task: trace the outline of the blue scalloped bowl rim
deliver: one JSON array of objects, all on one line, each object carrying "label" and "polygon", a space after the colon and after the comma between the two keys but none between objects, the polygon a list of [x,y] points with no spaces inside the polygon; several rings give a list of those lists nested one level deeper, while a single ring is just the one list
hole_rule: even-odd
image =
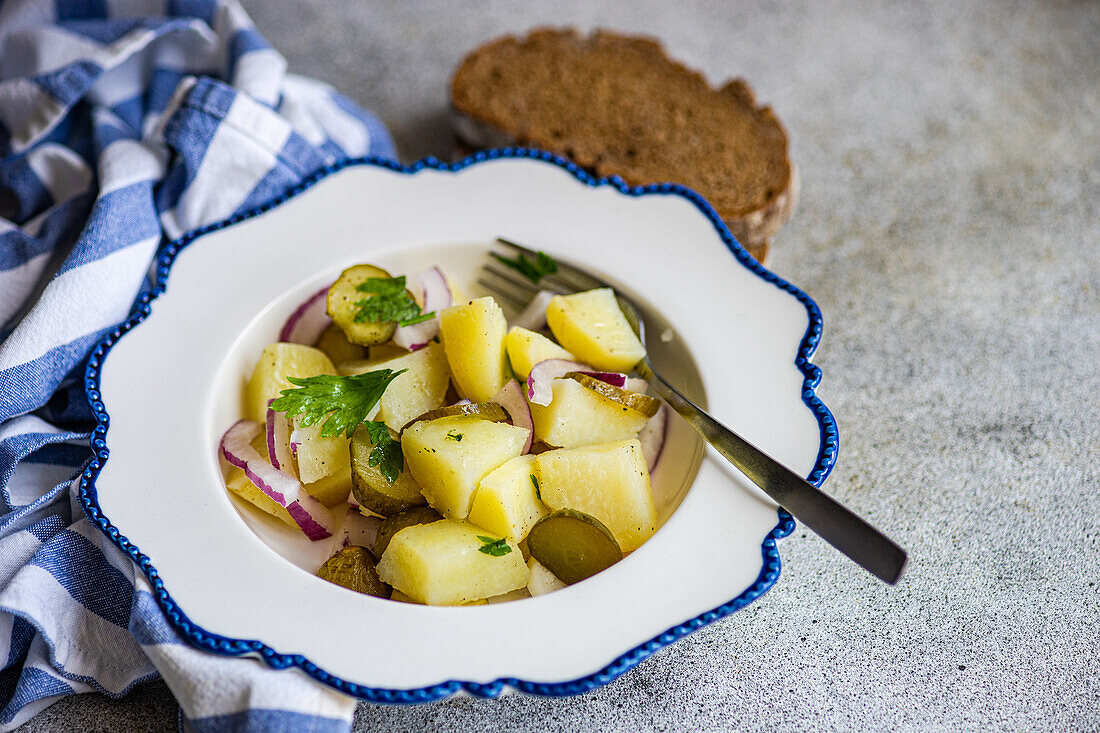
[{"label": "blue scalloped bowl rim", "polygon": [[504,148],[481,151],[450,165],[430,156],[408,166],[386,159],[371,157],[343,160],[320,169],[287,192],[262,205],[192,231],[164,245],[158,257],[154,285],[139,297],[129,318],[103,339],[92,353],[85,371],[85,390],[97,422],[91,436],[95,456],[80,478],[79,498],[86,516],[117,546],[133,559],[152,585],[154,597],[176,631],[196,647],[215,654],[230,656],[255,655],[275,670],[296,667],[309,676],[344,693],[372,702],[414,704],[438,700],[462,691],[487,699],[499,696],[506,687],[541,696],[568,696],[590,691],[611,682],[659,650],[691,632],[731,614],[760,597],[775,584],[782,568],[776,540],[787,536],[796,528],[792,516],[781,508],[777,511],[778,522],[761,543],[763,566],[753,585],[728,602],[678,625],[620,655],[601,670],[576,680],[556,683],[538,683],[506,677],[487,683],[453,680],[415,689],[387,689],[361,685],[333,676],[301,654],[282,654],[258,640],[233,639],[212,633],[191,622],[166,589],[149,557],[116,529],[99,507],[95,481],[109,456],[105,438],[110,418],[101,396],[99,382],[101,365],[115,342],[151,314],[151,302],[166,290],[169,272],[179,252],[200,237],[264,213],[293,198],[335,172],[351,166],[373,166],[411,175],[425,169],[452,173],[486,161],[508,158],[536,160],[555,165],[571,173],[579,182],[593,187],[609,186],[628,196],[675,195],[689,200],[706,216],[736,259],[756,275],[794,296],[806,308],[810,322],[798,349],[795,364],[804,377],[800,398],[812,411],[818,423],[821,437],[818,456],[807,480],[820,487],[836,463],[840,438],[834,416],[814,392],[822,377],[821,370],[810,362],[822,334],[822,313],[816,304],[807,294],[763,267],[738,243],[713,208],[701,195],[681,185],[666,183],[632,187],[617,176],[597,179],[576,164],[549,152],[528,148]]}]

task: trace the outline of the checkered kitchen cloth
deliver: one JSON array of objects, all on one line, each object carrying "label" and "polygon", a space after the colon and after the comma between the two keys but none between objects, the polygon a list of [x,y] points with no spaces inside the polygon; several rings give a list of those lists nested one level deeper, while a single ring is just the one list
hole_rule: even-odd
[{"label": "checkered kitchen cloth", "polygon": [[380,123],[324,84],[286,74],[286,62],[261,38],[236,0],[6,0],[0,4],[0,660],[0,730],[11,730],[63,696],[95,690],[116,698],[143,681],[162,676],[179,701],[184,729],[349,731],[355,703],[294,671],[273,671],[256,660],[215,657],[185,644],[170,627],[134,565],[85,519],[74,499],[74,481],[90,458],[89,433],[94,423],[81,386],[87,355],[100,339],[128,316],[139,292],[149,286],[150,263],[165,240],[274,198],[319,168],[342,158],[369,155],[394,157],[392,142]]}]

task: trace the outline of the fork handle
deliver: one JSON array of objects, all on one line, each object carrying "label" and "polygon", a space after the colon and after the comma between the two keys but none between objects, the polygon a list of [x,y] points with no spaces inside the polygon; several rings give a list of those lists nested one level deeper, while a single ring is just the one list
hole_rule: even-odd
[{"label": "fork handle", "polygon": [[654,371],[647,361],[638,365],[638,372],[651,383],[657,393],[725,458],[789,513],[849,558],[891,586],[898,581],[906,565],[907,555],[899,546],[854,513],[723,425],[687,398]]}]

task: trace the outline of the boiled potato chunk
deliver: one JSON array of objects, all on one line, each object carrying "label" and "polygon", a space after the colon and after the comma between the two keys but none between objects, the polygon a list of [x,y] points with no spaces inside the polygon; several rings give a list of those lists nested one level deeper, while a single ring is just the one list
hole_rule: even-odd
[{"label": "boiled potato chunk", "polygon": [[304,378],[325,374],[336,374],[335,367],[327,355],[318,349],[304,345],[279,342],[271,344],[264,348],[247,384],[245,392],[245,407],[248,419],[264,423],[269,401],[280,397],[281,390],[297,388],[286,379],[292,377]]},{"label": "boiled potato chunk", "polygon": [[532,526],[549,511],[538,497],[538,481],[534,456],[522,455],[510,460],[484,477],[481,481],[473,497],[468,518],[471,522],[496,534],[518,542],[523,540]]},{"label": "boiled potato chunk", "polygon": [[321,437],[323,421],[309,426],[301,426],[299,415],[293,418],[294,430],[291,435],[291,443],[297,443],[296,456],[299,476],[303,484],[312,484],[332,475],[346,476],[350,484],[350,464],[349,441],[344,433],[329,437]]},{"label": "boiled potato chunk", "polygon": [[483,552],[489,532],[465,521],[445,519],[429,524],[411,526],[401,530],[392,538],[377,567],[380,578],[411,600],[432,605],[458,605],[503,594],[527,586],[529,570],[517,545],[509,540],[501,544],[508,550],[502,554]]},{"label": "boiled potato chunk", "polygon": [[646,355],[646,350],[634,333],[619,307],[612,289],[603,288],[565,296],[554,296],[548,305],[546,313],[548,325],[558,342],[578,359],[602,371],[629,372]]},{"label": "boiled potato chunk", "polygon": [[624,552],[633,551],[656,531],[656,513],[646,464],[638,439],[632,439],[618,442],[549,451],[536,456],[542,501],[552,509],[573,509],[590,515],[600,521],[610,530]]},{"label": "boiled potato chunk", "polygon": [[324,504],[330,508],[346,502],[351,491],[352,485],[350,466],[347,471],[339,470],[311,483],[303,484],[303,489]]},{"label": "boiled potato chunk", "polygon": [[507,321],[499,305],[490,297],[485,297],[447,308],[440,313],[441,337],[457,389],[462,396],[474,402],[488,402],[499,392],[508,379],[507,360],[504,342],[507,330]]},{"label": "boiled potato chunk", "polygon": [[475,416],[457,416],[417,422],[404,431],[401,441],[406,465],[430,504],[446,518],[463,519],[468,515],[472,496],[480,481],[490,472],[522,453],[528,434],[527,429],[504,423],[491,422]]},{"label": "boiled potato chunk", "polygon": [[564,378],[552,380],[553,398],[548,406],[530,403],[535,439],[556,447],[573,447],[624,440],[635,437],[648,421],[647,415],[605,397],[571,379]]},{"label": "boiled potato chunk", "polygon": [[531,595],[526,586],[501,595],[490,597],[484,600],[484,604],[492,604],[503,603],[530,598]]},{"label": "boiled potato chunk", "polygon": [[536,596],[541,595],[567,587],[565,583],[559,579],[550,571],[544,566],[532,557],[528,561],[528,566],[530,573],[530,577],[527,588],[531,596]]},{"label": "boiled potato chunk", "polygon": [[407,370],[388,385],[380,401],[377,415],[393,431],[400,432],[406,423],[422,414],[443,404],[450,384],[450,371],[443,347],[437,343],[432,343],[423,348],[395,359],[350,369],[347,373],[355,374],[382,369],[396,371]]},{"label": "boiled potato chunk", "polygon": [[574,355],[564,349],[543,335],[515,325],[509,331],[505,339],[505,346],[513,371],[521,380],[525,380],[528,376],[532,367],[537,363],[549,359],[557,359],[574,360]]},{"label": "boiled potato chunk", "polygon": [[372,550],[376,558],[380,558],[385,551],[391,539],[399,532],[407,527],[422,524],[429,524],[443,519],[435,510],[427,506],[418,506],[388,517],[382,521],[378,528],[374,544]]}]

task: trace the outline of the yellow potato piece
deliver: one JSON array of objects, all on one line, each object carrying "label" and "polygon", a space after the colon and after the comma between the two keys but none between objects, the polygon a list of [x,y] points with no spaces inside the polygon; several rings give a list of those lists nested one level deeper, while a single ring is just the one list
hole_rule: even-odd
[{"label": "yellow potato piece", "polygon": [[518,542],[523,540],[533,525],[550,511],[538,497],[536,466],[534,456],[523,455],[512,459],[491,472],[482,479],[473,497],[468,518],[469,521],[494,533]]},{"label": "yellow potato piece", "polygon": [[344,477],[350,482],[350,458],[349,441],[344,432],[330,437],[321,437],[321,432],[324,421],[305,427],[300,425],[300,415],[291,420],[295,429],[292,435],[292,440],[298,443],[296,458],[299,476],[303,484],[313,484],[334,475]]},{"label": "yellow potato piece", "polygon": [[485,297],[447,308],[440,313],[441,337],[457,390],[464,397],[474,402],[487,402],[499,392],[509,378],[504,341],[507,329],[507,321],[499,305],[490,297]]},{"label": "yellow potato piece", "polygon": [[540,491],[543,502],[552,509],[571,509],[583,512],[599,520],[610,530],[624,552],[633,551],[656,531],[656,513],[646,464],[638,439],[611,443],[553,450],[540,454],[536,459],[539,471]]},{"label": "yellow potato piece", "polygon": [[544,594],[567,587],[565,583],[559,579],[548,569],[532,557],[528,561],[528,566],[530,573],[530,577],[527,588],[531,596],[536,596]]},{"label": "yellow potato piece", "polygon": [[646,351],[634,333],[618,305],[613,290],[604,288],[565,296],[554,296],[548,305],[546,315],[548,324],[557,341],[580,361],[604,371],[629,372],[645,355]]},{"label": "yellow potato piece", "polygon": [[403,433],[401,441],[406,464],[430,505],[447,518],[464,519],[468,515],[472,496],[480,481],[493,470],[522,453],[528,434],[528,430],[503,423],[491,422],[475,416],[455,416],[414,423]]},{"label": "yellow potato piece", "polygon": [[425,347],[403,356],[378,363],[370,362],[353,362],[341,366],[346,374],[356,374],[388,368],[393,371],[407,370],[390,383],[379,402],[378,415],[392,431],[398,432],[411,420],[443,404],[450,384],[450,370],[442,344],[432,343]]},{"label": "yellow potato piece", "polygon": [[539,362],[548,359],[556,359],[575,360],[573,355],[543,335],[515,325],[509,331],[505,339],[505,346],[513,371],[521,380],[525,380],[528,376],[532,367]]},{"label": "yellow potato piece", "polygon": [[480,603],[487,604],[491,604],[504,603],[532,597],[526,586],[503,594],[485,599]]},{"label": "yellow potato piece", "polygon": [[530,402],[535,438],[553,446],[562,447],[573,447],[624,440],[635,437],[649,420],[644,414],[605,397],[585,387],[573,379],[561,378],[552,381],[553,398],[547,407]]},{"label": "yellow potato piece", "polygon": [[350,493],[352,484],[350,467],[350,463],[347,471],[334,472],[312,483],[304,484],[302,489],[330,508],[347,501]]},{"label": "yellow potato piece", "polygon": [[[390,600],[413,604],[425,605],[398,591],[395,590],[391,592]],[[479,599],[481,600],[472,601],[460,604],[458,605],[467,606],[487,605],[488,601],[487,599]]]},{"label": "yellow potato piece", "polygon": [[430,524],[410,526],[398,532],[391,540],[377,566],[379,576],[405,597],[428,605],[461,605],[504,594],[528,585],[529,571],[517,544],[506,541],[507,553],[496,556],[480,551],[487,543],[482,537],[498,540],[484,529],[463,521],[445,519]]},{"label": "yellow potato piece", "polygon": [[278,342],[264,348],[247,384],[245,392],[245,411],[248,419],[263,423],[265,420],[268,402],[281,396],[281,390],[297,388],[286,377],[305,378],[325,374],[337,374],[336,369],[327,355],[318,349],[304,345]]}]

